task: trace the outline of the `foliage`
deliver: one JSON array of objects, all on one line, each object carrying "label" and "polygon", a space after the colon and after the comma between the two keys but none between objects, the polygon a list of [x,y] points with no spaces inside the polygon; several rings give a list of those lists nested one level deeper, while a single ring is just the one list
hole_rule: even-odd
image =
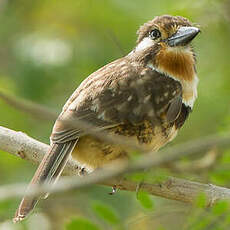
[{"label": "foliage", "polygon": [[99,230],[99,228],[94,224],[90,222],[90,221],[86,219],[81,219],[80,218],[72,220],[68,225],[67,223],[66,230],[72,230],[76,229],[83,230]]},{"label": "foliage", "polygon": [[94,202],[92,206],[93,210],[95,213],[96,214],[102,219],[107,222],[113,225],[115,225],[119,223],[119,218],[115,212],[112,208],[113,207],[110,207],[102,203],[96,202]]},{"label": "foliage", "polygon": [[[214,133],[219,133],[229,130],[230,124],[230,70],[229,66],[230,40],[230,0],[180,0],[176,1],[164,0],[159,1],[149,0],[144,1],[132,0],[70,0],[62,1],[52,0],[35,1],[20,0],[14,1],[2,0],[0,4],[0,73],[0,89],[18,97],[28,99],[60,111],[63,104],[72,92],[84,78],[103,65],[128,53],[135,45],[136,31],[141,24],[157,15],[165,14],[182,15],[199,24],[202,32],[194,43],[194,48],[197,52],[197,71],[200,79],[198,100],[188,121],[180,132],[173,144]],[[140,191],[137,198],[135,193],[120,191],[113,196],[107,195],[107,188],[90,187],[83,196],[78,196],[66,194],[68,202],[60,198],[48,199],[49,205],[41,204],[35,212],[44,213],[44,228],[41,227],[40,219],[33,216],[20,225],[11,225],[10,222],[18,201],[8,201],[0,203],[0,229],[64,229],[95,230],[99,229],[168,230],[180,229],[185,230],[226,230],[230,227],[229,204],[225,202],[219,203],[212,208],[204,208],[206,200],[202,193],[198,197],[196,203],[193,207],[151,196]],[[182,171],[171,170],[172,166],[151,172],[129,175],[132,180],[139,181],[149,179],[156,183],[163,179],[165,175],[174,175],[184,178],[196,179],[205,182],[230,187],[230,172],[229,168],[230,158],[230,150],[223,151],[217,150],[219,154],[215,163],[212,167],[202,171]],[[53,121],[41,122],[11,107],[0,100],[0,119],[1,125],[16,130],[20,130],[48,144]],[[36,168],[32,164],[0,151],[0,183],[28,182]],[[196,159],[186,159],[184,161],[191,166]]]}]

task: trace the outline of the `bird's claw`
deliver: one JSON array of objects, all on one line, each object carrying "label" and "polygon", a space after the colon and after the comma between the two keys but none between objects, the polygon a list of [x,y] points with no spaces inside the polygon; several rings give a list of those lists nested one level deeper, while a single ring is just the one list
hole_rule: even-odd
[{"label": "bird's claw", "polygon": [[112,192],[109,193],[109,195],[114,195],[117,191],[118,189],[116,185],[113,185],[112,188]]},{"label": "bird's claw", "polygon": [[78,175],[81,176],[85,176],[87,173],[86,169],[84,168],[86,167],[81,167],[78,172]]}]

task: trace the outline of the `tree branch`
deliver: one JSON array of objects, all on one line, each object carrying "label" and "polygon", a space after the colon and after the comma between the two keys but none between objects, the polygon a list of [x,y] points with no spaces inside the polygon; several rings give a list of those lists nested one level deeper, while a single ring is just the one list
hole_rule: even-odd
[{"label": "tree branch", "polygon": [[51,110],[52,109],[47,109],[45,106],[35,103],[31,101],[20,98],[15,97],[1,91],[0,92],[0,99],[2,100],[9,105],[18,110],[26,113],[31,115],[33,117],[42,120],[46,120],[50,121],[51,120],[55,120],[57,117],[57,113]]},{"label": "tree branch", "polygon": [[[153,155],[149,154],[142,157],[138,160],[134,162],[125,162],[113,163],[113,167],[106,167],[82,178],[75,175],[78,173],[78,167],[76,163],[70,159],[65,168],[64,173],[73,177],[61,179],[54,188],[48,185],[36,186],[29,191],[28,194],[33,195],[45,192],[58,193],[77,188],[79,189],[90,185],[96,183],[109,186],[116,184],[120,189],[124,190],[135,191],[139,183],[125,179],[114,178],[124,173],[133,172],[141,170],[176,160],[183,156],[193,154],[208,149],[212,146],[218,146],[225,147],[230,146],[230,135],[228,134],[221,136],[213,136],[207,137],[201,141],[200,140],[164,150],[159,154]],[[230,200],[230,189],[213,185],[195,182],[174,178],[167,178],[155,184],[149,183],[143,183],[140,189],[147,192],[150,194],[160,196],[169,199],[190,203],[194,202],[198,194],[203,193],[206,195],[207,206],[213,205],[217,200]],[[39,163],[47,151],[49,146],[34,139],[21,132],[17,132],[0,126],[0,149],[35,163]],[[22,197],[25,193],[25,185],[19,184],[21,185],[8,185],[0,187],[0,200],[3,200],[15,197]]]}]

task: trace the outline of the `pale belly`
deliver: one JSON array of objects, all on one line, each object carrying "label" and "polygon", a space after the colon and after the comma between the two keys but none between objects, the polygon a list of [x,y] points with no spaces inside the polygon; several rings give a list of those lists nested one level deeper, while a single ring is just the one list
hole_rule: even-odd
[{"label": "pale belly", "polygon": [[[123,145],[119,145],[108,143],[91,136],[87,135],[80,138],[75,148],[72,153],[72,157],[81,167],[85,168],[89,171],[93,171],[94,169],[102,167],[104,165],[116,160],[128,159],[130,154],[132,154],[132,147]],[[163,127],[158,126],[154,127],[144,127],[144,130],[142,125],[141,129],[127,129],[127,127],[118,127],[112,130],[116,134],[122,136],[129,137],[130,143],[132,143],[140,149],[144,153],[152,151],[156,151],[176,137],[177,131],[175,125],[167,127]]]}]

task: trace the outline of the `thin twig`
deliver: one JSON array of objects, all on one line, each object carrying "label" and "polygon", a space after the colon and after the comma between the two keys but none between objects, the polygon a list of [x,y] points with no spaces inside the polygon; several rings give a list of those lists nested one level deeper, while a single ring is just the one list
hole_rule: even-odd
[{"label": "thin twig", "polygon": [[125,50],[124,50],[120,41],[114,32],[114,31],[109,28],[107,28],[106,31],[106,33],[115,45],[116,47],[119,51],[119,53],[123,56],[127,55],[126,54]]},{"label": "thin twig", "polygon": [[48,121],[56,119],[57,115],[57,113],[52,111],[52,110],[46,108],[45,106],[41,105],[38,104],[28,100],[22,99],[21,98],[19,99],[14,96],[8,94],[1,91],[0,92],[0,99],[1,99],[6,103],[15,108],[19,110],[29,114],[38,119],[44,120],[48,120]]},{"label": "thin twig", "polygon": [[[168,149],[154,156],[149,155],[145,156],[138,160],[132,163],[124,162],[114,162],[112,167],[107,167],[97,171],[83,178],[75,177],[61,179],[54,188],[45,184],[41,186],[32,188],[27,194],[31,195],[39,194],[45,192],[58,193],[88,186],[97,183],[111,186],[115,184],[121,189],[131,191],[135,191],[138,183],[124,179],[117,179],[114,177],[125,173],[132,172],[159,165],[179,158],[185,154],[182,154],[186,151],[187,155],[209,148],[214,144],[217,146],[221,145],[222,146],[230,146],[229,135],[221,137],[217,136],[206,137],[204,142],[196,141],[189,144]],[[155,184],[147,183],[143,183],[141,189],[151,194],[171,199],[190,203],[194,201],[199,193],[203,193],[206,194],[207,200],[207,205],[211,206],[219,200],[227,199],[230,200],[230,191],[229,189],[213,185],[194,182],[175,178],[165,178],[165,179]],[[48,148],[48,146],[22,133],[0,127],[0,149],[13,154],[37,163],[41,160]],[[2,186],[0,189],[0,200],[3,200],[24,195],[25,193],[25,185],[12,185]],[[78,167],[73,160],[69,160],[65,169],[65,174],[72,175],[77,175]],[[23,157],[18,153],[23,151]],[[201,146],[197,146],[198,143]]]},{"label": "thin twig", "polygon": [[203,171],[207,171],[211,169],[211,168],[215,166],[222,155],[223,152],[218,150],[216,147],[214,147],[212,148],[204,154],[204,156],[198,159],[192,160],[191,160],[188,162],[181,162],[170,163],[166,165],[164,165],[172,171],[172,172],[181,173],[181,172],[186,173],[192,172],[193,173],[199,173]]}]

